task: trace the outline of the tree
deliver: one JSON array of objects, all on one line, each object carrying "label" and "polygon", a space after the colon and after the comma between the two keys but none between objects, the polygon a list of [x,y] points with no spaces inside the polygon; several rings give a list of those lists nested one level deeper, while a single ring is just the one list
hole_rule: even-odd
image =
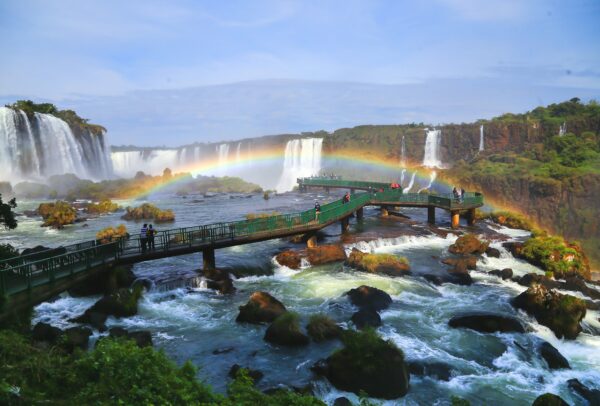
[{"label": "tree", "polygon": [[5,203],[2,200],[2,196],[0,193],[0,226],[4,226],[5,229],[13,229],[17,227],[17,221],[15,217],[15,213],[11,210],[17,207],[16,199],[14,198]]}]

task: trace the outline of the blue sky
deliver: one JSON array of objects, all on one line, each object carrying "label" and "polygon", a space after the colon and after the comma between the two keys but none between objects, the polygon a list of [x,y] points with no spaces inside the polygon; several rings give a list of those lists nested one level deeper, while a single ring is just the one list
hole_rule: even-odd
[{"label": "blue sky", "polygon": [[23,97],[51,101],[62,107],[74,108],[84,116],[107,127],[111,144],[176,145],[197,141],[213,141],[276,133],[338,128],[344,126],[422,121],[433,123],[468,121],[510,111],[518,111],[576,96],[587,99],[600,96],[600,1],[435,0],[431,1],[134,1],[53,1],[7,0],[0,2],[0,36],[3,40],[0,68],[0,103]]}]

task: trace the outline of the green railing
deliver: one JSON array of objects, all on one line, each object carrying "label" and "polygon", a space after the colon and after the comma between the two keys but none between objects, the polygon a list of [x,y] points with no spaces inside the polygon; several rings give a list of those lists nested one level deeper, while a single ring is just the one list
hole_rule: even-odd
[{"label": "green railing", "polygon": [[451,195],[403,194],[401,189],[385,189],[382,191],[353,194],[347,204],[341,199],[322,205],[318,217],[314,209],[301,212],[247,220],[217,223],[206,225],[158,231],[154,239],[154,247],[144,250],[140,236],[136,235],[107,244],[102,244],[98,241],[89,241],[62,247],[65,253],[48,258],[36,259],[37,253],[11,259],[0,262],[0,294],[12,294],[90,269],[99,265],[130,257],[142,260],[144,252],[173,251],[180,249],[195,247],[199,249],[219,244],[226,246],[238,238],[242,244],[245,237],[271,237],[276,238],[290,232],[300,233],[306,230],[318,229],[345,217],[368,204],[428,205],[451,210],[457,210],[477,207],[483,205],[483,196],[478,193],[467,193],[463,201],[458,201]]},{"label": "green railing", "polygon": [[378,190],[382,188],[385,189],[390,187],[390,183],[346,180],[339,179],[334,179],[326,177],[311,177],[307,178],[298,178],[297,183],[301,186],[309,186],[330,187],[362,189],[367,190],[369,189]]}]

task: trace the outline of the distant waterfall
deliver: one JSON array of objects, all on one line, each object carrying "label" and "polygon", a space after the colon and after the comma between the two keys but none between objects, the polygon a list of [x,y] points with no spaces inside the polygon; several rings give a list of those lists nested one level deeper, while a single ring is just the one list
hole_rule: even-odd
[{"label": "distant waterfall", "polygon": [[399,182],[401,187],[403,185],[406,171],[406,168],[403,168],[401,173],[400,182]]},{"label": "distant waterfall", "polygon": [[423,191],[430,189],[437,176],[436,171],[432,171],[430,176],[430,180],[428,185],[425,187],[418,190],[417,193],[421,193]]},{"label": "distant waterfall", "polygon": [[559,136],[564,136],[566,133],[566,122],[564,122],[560,125],[559,130]]},{"label": "distant waterfall", "polygon": [[218,157],[217,166],[218,164],[217,172],[219,176],[223,176],[225,174],[226,170],[225,166],[227,165],[229,153],[229,144],[224,143],[217,146],[217,153]]},{"label": "distant waterfall", "polygon": [[400,163],[403,168],[406,166],[406,152],[405,141],[405,137],[403,134],[401,144],[401,158]]},{"label": "distant waterfall", "polygon": [[479,151],[484,151],[484,127],[482,124],[480,127],[480,136]]},{"label": "distant waterfall", "polygon": [[147,174],[154,175],[161,175],[166,168],[177,171],[180,165],[180,160],[184,159],[183,154],[176,150],[162,149],[156,150],[146,150],[124,151],[118,151],[111,154],[114,170],[116,175],[127,178],[133,177],[138,171],[142,171]]},{"label": "distant waterfall", "polygon": [[432,129],[434,130],[426,130],[426,138],[424,156],[423,162],[423,166],[432,168],[434,167],[441,168],[442,164],[439,157],[440,155],[441,130]]},{"label": "distant waterfall", "polygon": [[241,147],[242,143],[238,141],[236,151],[236,156],[235,161],[239,163],[241,160]]},{"label": "distant waterfall", "polygon": [[97,180],[110,178],[114,174],[103,134],[96,135],[84,129],[76,134],[66,122],[50,114],[34,113],[33,117],[28,117],[23,111],[0,107],[0,160],[3,166],[0,175],[0,180],[16,181],[27,180],[41,180],[50,176],[72,173],[81,178]]},{"label": "distant waterfall", "polygon": [[413,187],[416,174],[416,170],[415,172],[413,172],[413,173],[408,186],[407,187],[403,189],[403,193],[408,193],[412,188]]},{"label": "distant waterfall", "polygon": [[321,155],[323,138],[306,138],[288,141],[286,145],[284,155],[283,172],[276,188],[278,192],[291,191],[296,184],[297,178],[318,175],[321,168]]}]

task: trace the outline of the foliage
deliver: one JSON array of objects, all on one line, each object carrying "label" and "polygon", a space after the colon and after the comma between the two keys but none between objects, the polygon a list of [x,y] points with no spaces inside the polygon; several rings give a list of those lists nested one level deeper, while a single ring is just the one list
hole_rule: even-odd
[{"label": "foliage", "polygon": [[111,242],[116,241],[121,238],[125,238],[129,236],[126,226],[123,223],[116,227],[117,228],[110,226],[105,228],[99,231],[96,235],[96,239],[100,240],[101,244],[106,244]]},{"label": "foliage", "polygon": [[126,207],[126,212],[121,218],[127,220],[132,220],[153,219],[157,222],[168,222],[175,221],[175,215],[171,209],[166,210],[162,210],[155,206],[149,203],[145,203],[140,206],[134,208],[130,207]]},{"label": "foliage", "polygon": [[451,406],[470,406],[470,402],[465,399],[462,398],[457,396],[452,396],[451,399]]},{"label": "foliage", "polygon": [[265,219],[268,218],[275,217],[281,215],[281,213],[276,211],[274,211],[270,213],[249,213],[245,216],[247,220]]},{"label": "foliage", "polygon": [[15,212],[14,214],[13,209],[17,207],[16,199],[14,198],[5,203],[2,200],[2,196],[0,193],[0,225],[6,229],[13,229],[17,227],[18,222],[15,217]]},{"label": "foliage", "polygon": [[217,177],[197,176],[195,179],[191,180],[177,190],[179,194],[189,193],[258,193],[262,192],[262,188],[258,185],[253,183],[247,182],[238,177],[231,177],[227,176],[221,177]]},{"label": "foliage", "polygon": [[64,201],[57,201],[54,203],[44,203],[40,204],[37,210],[39,215],[41,215],[44,220],[43,227],[49,226],[53,228],[60,229],[64,227],[64,225],[73,224],[77,215],[76,209],[70,204]]},{"label": "foliage", "polygon": [[97,203],[90,203],[86,209],[88,213],[93,214],[102,214],[115,212],[121,208],[117,205],[119,204],[114,203],[109,199],[105,199]]},{"label": "foliage", "polygon": [[401,264],[408,265],[408,259],[405,257],[400,257],[392,254],[374,253],[367,253],[362,256],[361,260],[361,264],[364,269],[369,272],[373,273],[377,272],[377,268],[381,266],[395,266]]},{"label": "foliage", "polygon": [[507,211],[495,211],[490,213],[478,215],[478,219],[490,219],[496,223],[505,226],[509,228],[517,229],[521,229],[531,231],[536,227],[531,223],[533,222],[523,215],[515,212]]},{"label": "foliage", "polygon": [[341,332],[341,328],[331,318],[324,314],[315,314],[310,317],[309,322],[306,328],[309,335],[314,341],[318,342],[338,337]]},{"label": "foliage", "polygon": [[343,365],[347,366],[349,370],[362,370],[366,372],[383,369],[387,367],[389,361],[387,357],[382,357],[382,354],[394,353],[403,358],[405,354],[392,341],[384,340],[371,328],[367,328],[359,332],[350,330],[344,331],[341,337],[345,348],[336,351],[330,358],[343,360]]},{"label": "foliage", "polygon": [[587,279],[590,277],[588,267],[579,245],[572,243],[567,243],[563,238],[555,236],[539,236],[528,239],[524,244],[520,252],[520,256],[532,263],[540,266],[546,271],[551,272],[556,278],[560,278],[574,274],[580,275]]}]

